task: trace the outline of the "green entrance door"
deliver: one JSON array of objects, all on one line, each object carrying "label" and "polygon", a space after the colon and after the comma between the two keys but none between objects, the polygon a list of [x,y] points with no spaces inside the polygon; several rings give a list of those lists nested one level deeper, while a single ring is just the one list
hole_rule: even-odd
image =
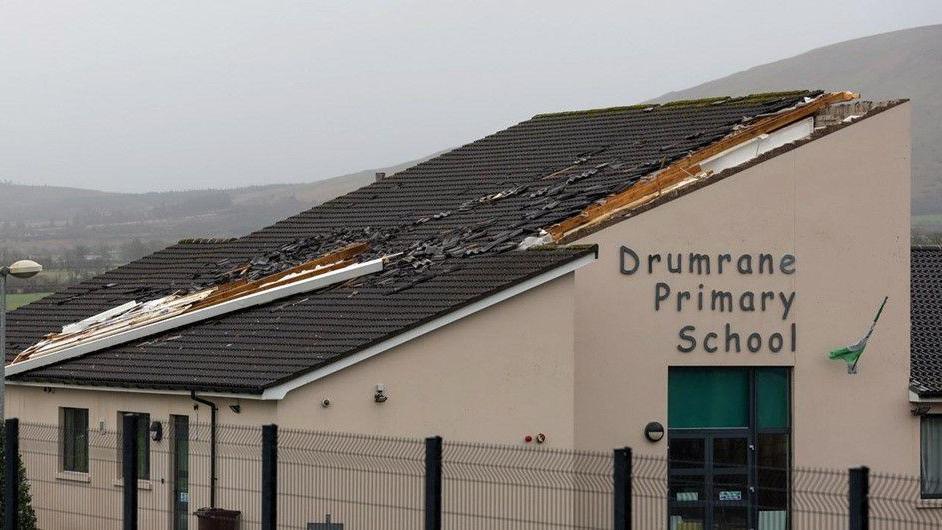
[{"label": "green entrance door", "polygon": [[786,530],[788,525],[787,511],[789,413],[788,370],[783,368],[678,368],[670,370],[668,425],[669,481],[668,524],[669,530]]}]

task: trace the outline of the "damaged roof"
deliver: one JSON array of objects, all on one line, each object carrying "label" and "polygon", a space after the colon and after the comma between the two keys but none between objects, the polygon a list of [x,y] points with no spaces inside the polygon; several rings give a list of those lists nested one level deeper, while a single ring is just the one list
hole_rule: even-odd
[{"label": "damaged roof", "polygon": [[102,350],[12,377],[18,381],[247,393],[256,393],[337,361],[444,314],[594,252],[580,247],[517,251],[523,239],[538,236],[650,178],[652,174],[720,142],[752,124],[823,96],[821,92],[800,91],[541,115],[240,238],[221,240],[188,240],[11,312],[7,360],[65,326],[134,300],[145,301],[182,292],[192,292],[240,279],[257,280],[358,242],[368,244],[359,260],[385,259],[384,271],[334,286],[206,320],[142,340]]},{"label": "damaged roof", "polygon": [[942,246],[914,246],[911,250],[911,368],[910,389],[921,397],[942,397]]},{"label": "damaged roof", "polygon": [[439,275],[407,290],[392,294],[388,288],[342,286],[313,293],[299,295],[170,331],[138,342],[115,347],[27,373],[24,380],[92,385],[125,386],[254,394],[335,361],[344,356],[398,334],[546,271],[595,252],[594,248],[576,247],[547,251],[508,252],[475,258],[473,265]]}]

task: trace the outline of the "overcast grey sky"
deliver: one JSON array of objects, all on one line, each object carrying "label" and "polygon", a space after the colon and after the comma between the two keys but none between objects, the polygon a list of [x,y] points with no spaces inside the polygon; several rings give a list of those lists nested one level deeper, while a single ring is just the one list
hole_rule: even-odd
[{"label": "overcast grey sky", "polygon": [[481,137],[541,112],[629,104],[827,44],[886,31],[942,22],[942,2],[936,0],[828,2],[799,0],[687,1],[428,1],[58,0],[5,0],[0,7],[0,178],[20,183],[62,185],[124,191],[146,191],[308,181],[409,160]]}]

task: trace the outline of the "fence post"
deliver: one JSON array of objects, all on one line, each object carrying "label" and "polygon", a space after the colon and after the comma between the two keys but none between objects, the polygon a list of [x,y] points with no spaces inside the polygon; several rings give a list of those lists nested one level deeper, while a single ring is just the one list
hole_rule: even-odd
[{"label": "fence post", "polygon": [[5,420],[4,473],[3,477],[4,507],[4,529],[13,530],[19,530],[18,522],[19,504],[18,488],[21,478],[19,474],[19,446],[18,441],[19,437],[18,420],[14,418]]},{"label": "fence post", "polygon": [[139,417],[134,414],[127,414],[122,417],[122,467],[123,489],[123,530],[138,530],[138,443]]},{"label": "fence post", "polygon": [[441,530],[442,526],[442,438],[437,436],[426,438],[426,447],[425,462],[426,466],[425,475],[425,530]]},{"label": "fence post", "polygon": [[850,530],[869,530],[869,468],[865,466],[849,469],[849,526]]},{"label": "fence post", "polygon": [[277,530],[277,480],[278,446],[278,428],[276,424],[262,426],[262,504],[261,508],[262,518],[262,530]]},{"label": "fence post", "polygon": [[614,487],[613,492],[614,530],[630,530],[632,526],[632,452],[631,448],[614,449]]}]

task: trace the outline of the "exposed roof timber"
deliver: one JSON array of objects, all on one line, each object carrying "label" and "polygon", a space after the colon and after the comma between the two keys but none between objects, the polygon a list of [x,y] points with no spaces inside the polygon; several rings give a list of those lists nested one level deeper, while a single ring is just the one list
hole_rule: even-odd
[{"label": "exposed roof timber", "polygon": [[[92,316],[81,321],[63,326],[61,333],[53,333],[21,352],[12,362],[17,363],[30,358],[55,353],[75,346],[122,333],[182,314],[283,285],[297,282],[353,265],[355,257],[368,249],[366,243],[354,243],[286,270],[255,280],[235,280],[224,284],[185,294],[173,294],[141,303],[132,301]],[[247,266],[234,270],[240,275],[246,273]]]},{"label": "exposed roof timber", "polygon": [[208,307],[196,308],[178,315],[97,339],[79,343],[67,348],[54,352],[27,358],[6,366],[6,375],[11,376],[44,366],[85,355],[92,352],[126,343],[246,308],[262,305],[283,298],[312,291],[364,275],[382,271],[383,267],[383,257],[368,262],[352,264],[342,268],[287,283],[282,283],[272,286],[266,285],[256,291],[220,301]]},{"label": "exposed roof timber", "polygon": [[246,294],[311,277],[320,274],[349,266],[355,263],[354,258],[368,249],[368,245],[364,243],[355,243],[338,250],[275,274],[252,281],[235,281],[218,287],[216,291],[211,296],[196,304],[195,308],[205,307]]},{"label": "exposed roof timber", "polygon": [[99,339],[114,335],[161,320],[167,319],[191,310],[195,304],[212,294],[213,288],[186,295],[171,295],[141,303],[133,301],[75,323],[64,326],[61,333],[54,333],[19,353],[12,363],[18,363],[33,357],[48,355]]},{"label": "exposed roof timber", "polygon": [[670,190],[696,180],[697,175],[704,171],[702,164],[744,143],[787,126],[809,116],[835,103],[853,100],[860,96],[852,92],[840,92],[823,94],[805,104],[757,119],[751,124],[708,146],[688,155],[653,175],[650,179],[640,181],[623,192],[608,197],[602,201],[591,205],[575,216],[549,227],[546,231],[555,241],[559,241],[569,233],[586,225],[602,222],[610,216],[627,208],[639,206]]}]

